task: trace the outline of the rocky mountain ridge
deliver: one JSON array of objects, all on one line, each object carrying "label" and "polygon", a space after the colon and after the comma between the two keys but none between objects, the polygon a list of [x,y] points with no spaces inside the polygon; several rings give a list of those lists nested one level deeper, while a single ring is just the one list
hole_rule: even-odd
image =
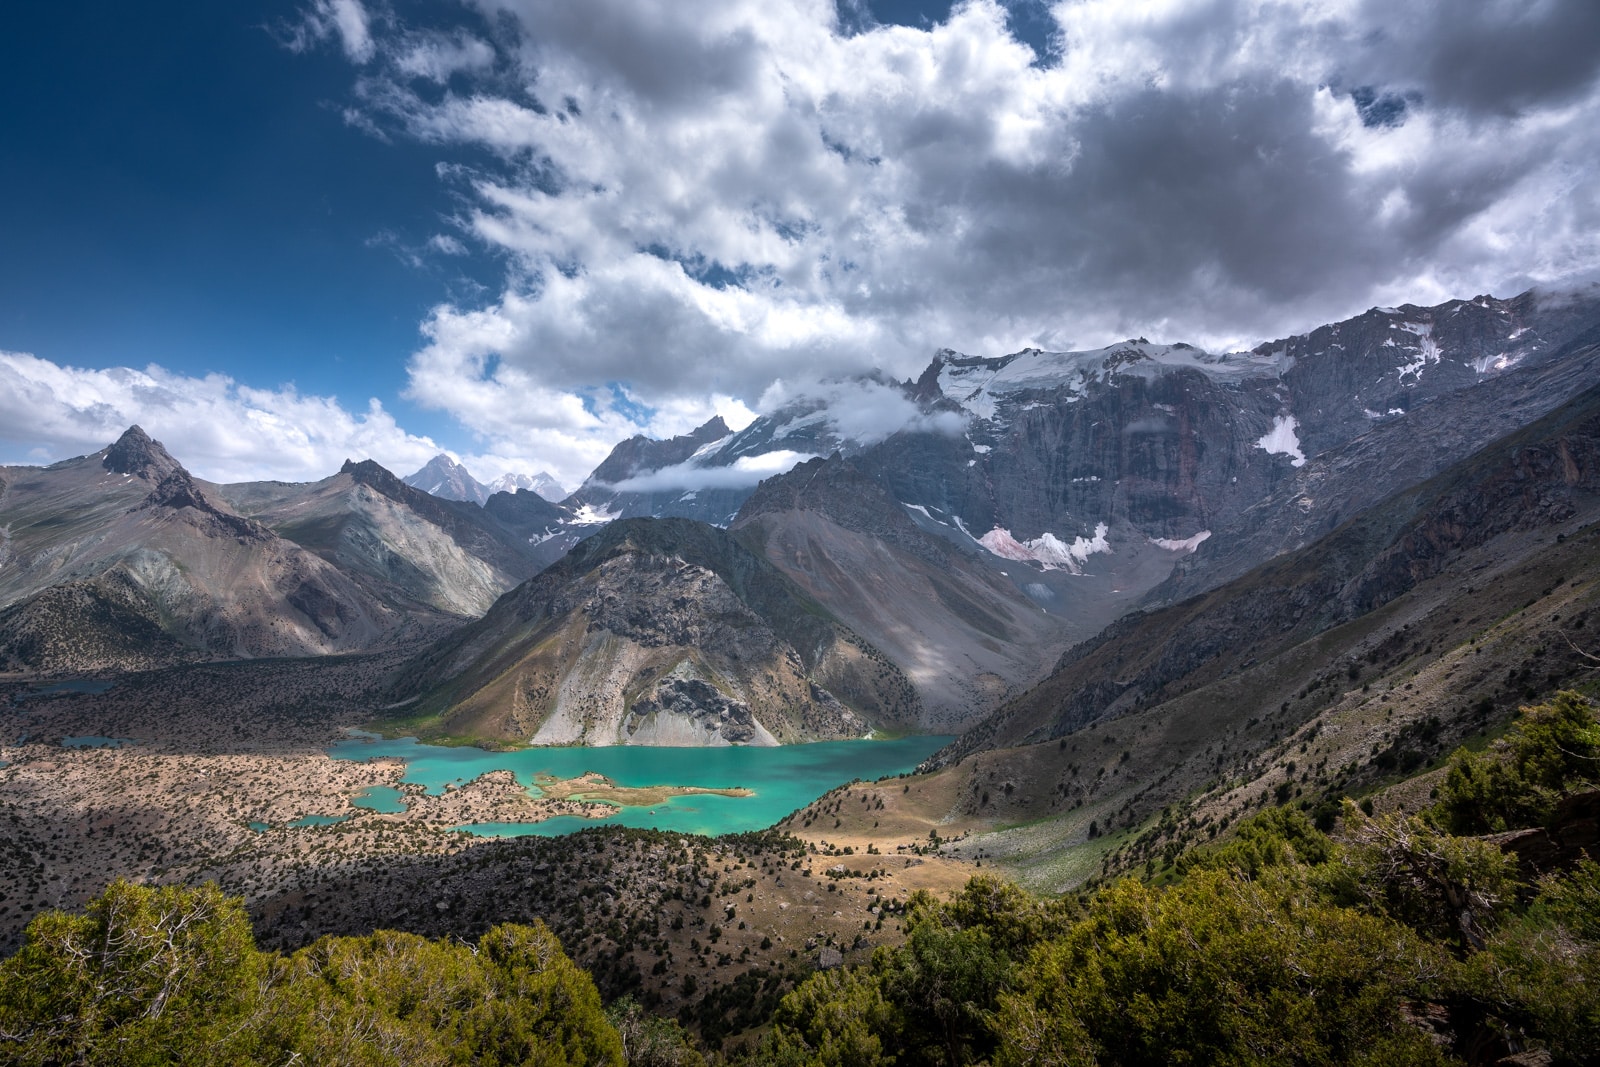
[{"label": "rocky mountain ridge", "polygon": [[1215,674],[1231,664],[1259,659],[1369,614],[1456,564],[1465,553],[1514,533],[1582,525],[1600,518],[1600,387],[1594,387],[1561,408],[1420,485],[1403,490],[1304,549],[1273,559],[1228,584],[1158,611],[1132,613],[1068,653],[1050,679],[1024,697],[1003,708],[934,759],[938,763],[983,749],[1048,740],[1093,721],[1160,701],[1173,684],[1202,669]]},{"label": "rocky mountain ridge", "polygon": [[515,494],[518,490],[531,490],[552,503],[558,503],[569,494],[549,472],[541,471],[531,475],[523,473],[505,473],[490,483],[479,482],[466,467],[447,454],[441,452],[417,471],[401,479],[407,485],[442,499],[470,502],[485,506],[492,495],[499,493]]},{"label": "rocky mountain ridge", "polygon": [[494,600],[560,554],[545,534],[567,514],[528,490],[492,496],[489,507],[437,498],[407,485],[373,461],[347,462],[338,474],[312,484],[264,482],[217,485],[196,478],[136,425],[100,453],[44,467],[0,468],[0,639],[5,669],[65,673],[133,669],[199,660],[359,651],[426,638],[487,610]]},{"label": "rocky mountain ridge", "polygon": [[[1141,338],[1086,352],[1025,351],[992,359],[941,351],[916,381],[836,383],[841,397],[871,396],[900,420],[900,429],[874,439],[850,436],[851,419],[836,397],[800,396],[734,434],[712,425],[658,452],[642,438],[627,443],[580,494],[593,515],[681,515],[727,526],[757,490],[736,476],[762,462],[839,454],[901,506],[921,530],[960,548],[1081,638],[1141,602],[1156,603],[1213,587],[1278,554],[1309,543],[1402,485],[1428,477],[1495,437],[1527,424],[1600,379],[1600,297],[1591,292],[1556,297],[1529,292],[1507,300],[1483,296],[1426,307],[1375,308],[1346,321],[1235,353],[1213,354],[1185,344],[1155,344]],[[804,584],[802,572],[776,554],[772,561]]]},{"label": "rocky mountain ridge", "polygon": [[763,744],[860,736],[875,726],[909,726],[919,718],[917,696],[899,669],[761,558],[715,527],[682,519],[617,521],[495,604],[485,617],[442,640],[409,668],[394,692],[410,730],[526,742],[568,744]]},{"label": "rocky mountain ridge", "polygon": [[4,561],[0,566],[0,655],[7,668],[52,671],[126,670],[190,660],[275,655],[315,655],[362,649],[435,631],[443,620],[435,613],[386,602],[331,565],[228,506],[136,426],[104,451],[41,468],[6,468],[0,518],[6,531]]},{"label": "rocky mountain ridge", "polygon": [[[366,460],[317,483],[213,485],[194,479],[135,429],[106,453],[119,507],[170,515],[246,546],[290,545],[330,568],[349,593],[305,592],[283,608],[325,635],[315,654],[474,618],[622,516],[690,517],[720,526],[905,675],[920,709],[904,722],[939,730],[962,729],[1043,677],[1063,651],[1130,611],[1200,594],[1320,538],[1404,486],[1443,470],[1491,437],[1514,432],[1600,379],[1600,298],[1582,293],[1561,300],[1532,294],[1382,309],[1244,352],[1220,354],[1138,338],[1088,352],[1025,351],[991,359],[941,351],[914,382],[870,376],[799,394],[737,432],[719,418],[668,442],[637,436],[621,443],[569,499],[556,505],[528,489],[490,494],[482,505],[432,496]],[[60,630],[74,611],[120,622],[96,624],[96,632],[169,633],[164,610],[145,609],[124,576],[51,594],[48,630]],[[32,521],[28,554],[37,560],[59,523]],[[160,655],[222,654],[190,633]],[[648,598],[653,580],[619,571],[604,580]],[[710,699],[688,676],[661,692],[662,707],[676,706],[678,689]],[[47,579],[27,595],[87,576],[31,566]],[[333,641],[367,611],[390,619]],[[0,566],[22,546],[10,524],[0,544]],[[10,500],[31,469],[0,470]],[[680,595],[722,597],[709,579]],[[238,655],[278,644],[234,641]],[[448,458],[434,473],[465,473]]]}]

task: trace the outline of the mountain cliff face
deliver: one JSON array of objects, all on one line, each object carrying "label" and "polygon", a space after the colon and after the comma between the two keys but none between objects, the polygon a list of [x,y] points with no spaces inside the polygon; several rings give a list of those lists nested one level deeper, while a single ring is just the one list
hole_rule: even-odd
[{"label": "mountain cliff face", "polygon": [[592,524],[630,517],[689,517],[727,524],[748,492],[748,486],[732,490],[708,488],[701,492],[670,483],[653,488],[649,477],[712,455],[733,435],[721,416],[716,416],[690,433],[665,440],[654,440],[639,434],[620,443],[564,503],[575,511],[577,523]]},{"label": "mountain cliff face", "polygon": [[1483,444],[1509,435],[1568,398],[1579,395],[1600,380],[1600,325],[1592,325],[1553,344],[1542,358],[1505,370],[1494,379],[1431,402],[1415,404],[1403,418],[1386,418],[1361,435],[1319,453],[1278,482],[1269,493],[1236,517],[1224,535],[1207,540],[1193,555],[1180,560],[1171,577],[1151,593],[1151,603],[1176,601],[1242,574],[1275,555],[1305,546],[1404,486],[1432,477]]},{"label": "mountain cliff face", "polygon": [[334,567],[227,506],[136,426],[103,452],[41,468],[6,468],[0,503],[0,524],[6,531],[0,559],[0,659],[9,670],[83,671],[138,668],[187,660],[278,655],[308,655],[364,649],[438,623],[435,613],[406,611],[374,597]]},{"label": "mountain cliff face", "polygon": [[726,533],[698,522],[670,519],[618,521],[497,603],[485,617],[439,643],[411,667],[397,692],[423,731],[539,743],[632,744],[760,744],[860,736],[876,725],[908,725],[918,720],[917,696],[901,672],[883,655]]},{"label": "mountain cliff face", "polygon": [[1038,680],[1065,646],[1068,627],[1050,617],[1002,574],[984,564],[977,549],[962,547],[919,529],[879,484],[838,456],[813,460],[763,483],[744,505],[730,531],[897,664],[916,687],[924,711],[919,726],[937,732],[958,732],[987,710]]},{"label": "mountain cliff face", "polygon": [[[947,725],[968,721],[1039,675],[1056,649],[1087,637],[1136,606],[1163,603],[1210,589],[1284,552],[1305,546],[1401,487],[1436,474],[1494,437],[1522,427],[1600,379],[1600,305],[1593,295],[1552,300],[1529,293],[1506,301],[1485,297],[1427,307],[1374,308],[1355,318],[1241,352],[1220,354],[1140,338],[1087,352],[1025,351],[993,359],[941,352],[915,382],[840,382],[836,396],[800,396],[736,433],[717,421],[673,442],[625,441],[572,499],[590,523],[621,515],[678,515],[737,526],[743,539],[892,657],[918,683],[928,713]],[[896,433],[866,435],[842,398],[870,396],[887,408],[902,408]],[[740,473],[797,460],[802,465],[755,490]],[[554,544],[572,543],[590,528],[567,522]],[[849,478],[813,459],[836,454],[850,465]],[[915,552],[894,540],[913,527],[924,537]],[[885,501],[911,526],[888,520]]]},{"label": "mountain cliff face", "polygon": [[[941,354],[915,386],[924,404],[955,403],[968,418],[964,439],[898,434],[856,460],[905,503],[921,505],[1002,553],[1047,566],[1114,567],[1114,556],[1140,543],[1186,545],[1174,559],[1198,576],[1212,557],[1282,511],[1259,503],[1288,495],[1311,538],[1398,487],[1396,479],[1354,479],[1334,497],[1305,491],[1328,454],[1376,432],[1399,480],[1426,477],[1484,442],[1463,416],[1498,402],[1511,414],[1498,424],[1507,433],[1567,399],[1575,381],[1593,382],[1593,361],[1584,355],[1579,374],[1514,373],[1568,364],[1585,348],[1581,337],[1600,322],[1600,303],[1544,307],[1529,293],[1513,300],[1454,301],[1432,308],[1373,309],[1360,317],[1242,353],[1215,356],[1183,345],[1155,345],[1139,340],[1088,353],[1025,352],[992,360]],[[1288,546],[1262,538],[1242,555],[1253,563]],[[1434,426],[1453,426],[1457,434],[1394,432],[1419,418]]]},{"label": "mountain cliff face", "polygon": [[[1441,575],[1466,576],[1474,571],[1509,571],[1551,539],[1561,540],[1600,519],[1600,391],[1600,386],[1424,483],[1389,498],[1308,547],[1279,557],[1212,591],[1158,611],[1131,614],[1065,655],[1056,671],[1036,688],[1009,703],[930,761],[941,765],[982,751],[1050,740],[1094,723],[1160,705],[1202,685],[1275,659],[1330,631],[1359,621]],[[1279,712],[1268,700],[1257,711],[1269,719]]]},{"label": "mountain cliff face", "polygon": [[[669,443],[636,438],[621,444],[570,501],[588,523],[635,515],[681,515],[726,526],[754,490],[752,473],[838,452],[898,501],[925,531],[1033,572],[1028,582],[1050,592],[1041,605],[1100,626],[1180,569],[1184,581],[1169,591],[1193,592],[1238,575],[1268,556],[1308,543],[1404,482],[1434,474],[1494,436],[1527,424],[1596,380],[1600,299],[1593,293],[1556,299],[1529,293],[1507,300],[1484,297],[1427,307],[1376,308],[1349,320],[1235,353],[1212,354],[1185,344],[1155,344],[1141,338],[1087,352],[1025,351],[992,359],[942,351],[914,383],[865,379],[791,401],[734,433],[718,420]],[[849,407],[867,398],[886,410],[904,408],[885,437],[882,419],[863,420]],[[1068,576],[1107,577],[1107,592],[1088,596]],[[1358,473],[1372,460],[1382,464],[1381,477]]]}]

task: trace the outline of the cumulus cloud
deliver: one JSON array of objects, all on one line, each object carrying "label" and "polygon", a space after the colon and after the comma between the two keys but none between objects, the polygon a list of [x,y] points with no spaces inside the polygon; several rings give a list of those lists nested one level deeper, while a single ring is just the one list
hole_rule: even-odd
[{"label": "cumulus cloud", "polygon": [[[505,265],[496,291],[434,307],[408,367],[408,400],[449,413],[478,438],[474,470],[526,460],[576,484],[620,437],[680,433],[713,414],[773,410],[814,382],[878,370],[914,376],[939,346],[989,356],[1025,347],[1089,348],[1135,334],[1223,349],[1311,328],[1372,306],[1570,284],[1600,271],[1600,9],[1590,0],[1405,0],[1063,0],[1047,6],[1048,55],[1019,42],[998,0],[958,2],[943,23],[878,25],[861,4],[821,0],[715,0],[689,5],[646,0],[470,0],[420,26],[359,0],[314,0],[297,29],[298,48],[334,39],[357,68],[347,113],[360,130],[433,145],[455,205],[449,232],[426,243],[434,256],[487,250]],[[918,425],[919,413],[890,388],[807,387],[835,406],[836,433],[862,440]]]},{"label": "cumulus cloud", "polygon": [[349,412],[332,398],[299,394],[292,386],[271,390],[248,387],[220,374],[194,378],[151,366],[141,370],[122,367],[95,370],[61,366],[33,355],[0,351],[0,445],[10,461],[46,462],[94,452],[115,440],[130,424],[139,424],[199,477],[224,482],[260,479],[315,480],[334,474],[345,458],[372,458],[403,475],[419,467],[440,450],[432,440],[404,432],[375,399],[364,412]]}]

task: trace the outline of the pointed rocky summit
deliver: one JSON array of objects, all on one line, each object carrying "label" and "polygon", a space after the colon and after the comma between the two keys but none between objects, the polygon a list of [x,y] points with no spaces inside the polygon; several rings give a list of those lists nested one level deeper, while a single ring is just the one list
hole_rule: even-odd
[{"label": "pointed rocky summit", "polygon": [[161,443],[149,437],[141,427],[135,424],[129,427],[117,441],[106,450],[102,462],[105,468],[116,473],[135,475],[152,482],[158,482],[174,471],[181,469],[181,465],[169,454]]}]

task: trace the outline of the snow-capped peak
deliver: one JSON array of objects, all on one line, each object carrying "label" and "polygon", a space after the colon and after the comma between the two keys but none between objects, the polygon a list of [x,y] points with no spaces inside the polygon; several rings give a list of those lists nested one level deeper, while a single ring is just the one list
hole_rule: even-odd
[{"label": "snow-capped peak", "polygon": [[1287,359],[1280,351],[1261,355],[1249,352],[1215,355],[1187,344],[1155,344],[1141,338],[1095,350],[1074,352],[1048,352],[1033,348],[998,358],[969,357],[943,352],[938,358],[937,385],[943,394],[979,419],[993,418],[997,404],[1013,393],[1040,390],[1063,390],[1079,396],[1090,384],[1125,374],[1152,378],[1180,368],[1194,368],[1214,378],[1231,380],[1278,376],[1287,366]]}]

